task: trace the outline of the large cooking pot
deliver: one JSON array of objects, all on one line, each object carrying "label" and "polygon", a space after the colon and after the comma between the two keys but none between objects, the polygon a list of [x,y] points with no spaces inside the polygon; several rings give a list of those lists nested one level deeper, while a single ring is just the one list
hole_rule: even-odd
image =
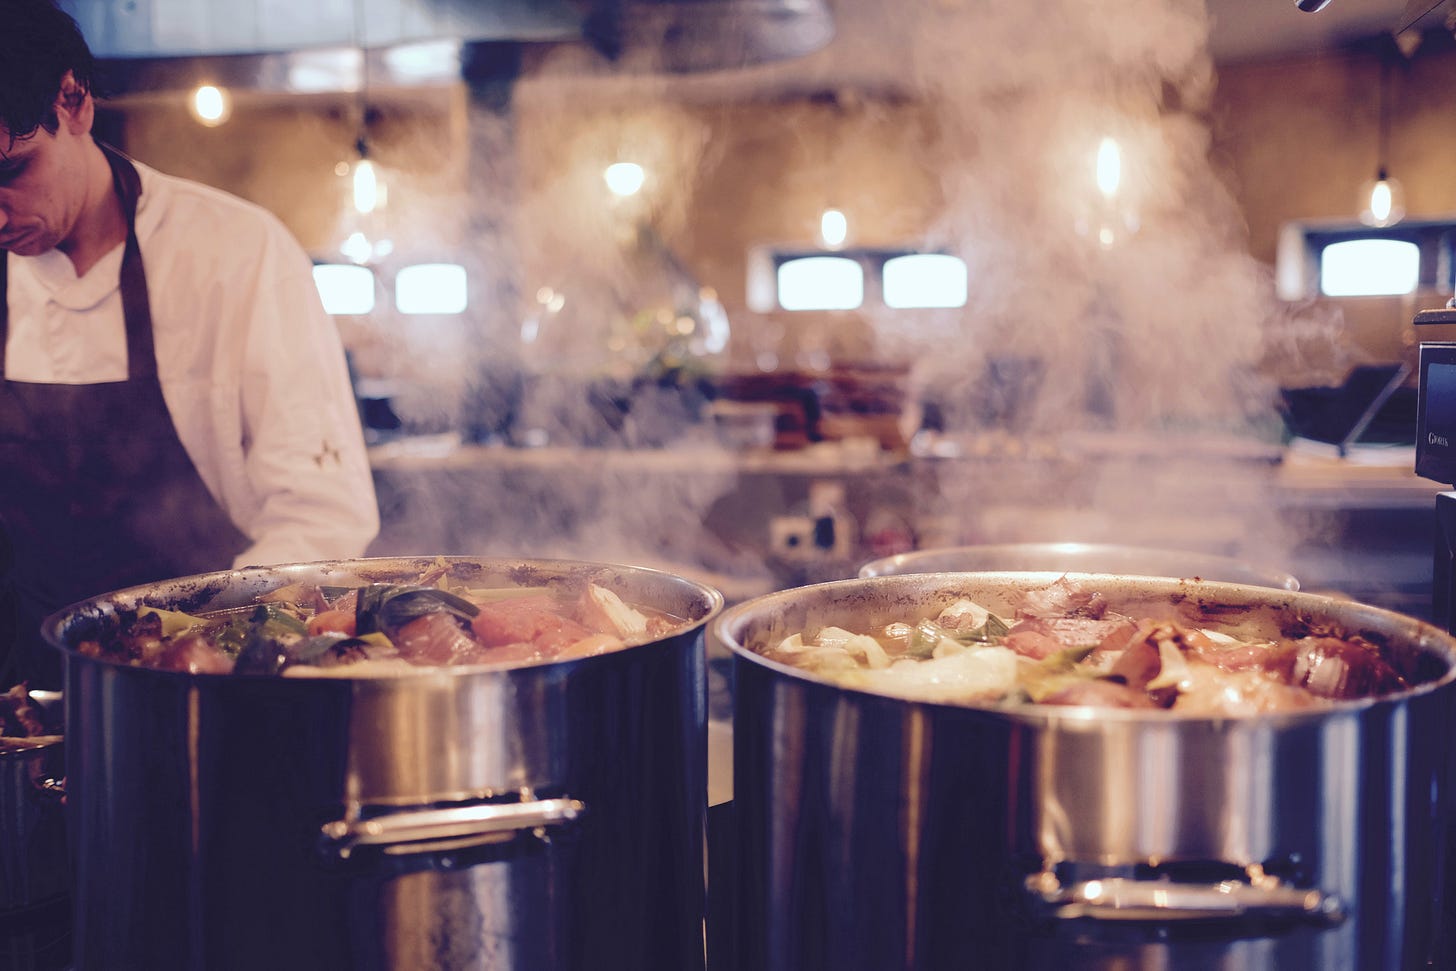
[{"label": "large cooking pot", "polygon": [[962,595],[1008,613],[1020,593],[1055,582],[1060,574],[930,574],[849,580],[785,591],[733,606],[710,624],[709,637],[733,652],[735,665],[734,776],[737,831],[739,967],[759,971],[801,969],[1142,968],[1397,969],[1456,966],[1453,763],[1456,711],[1456,641],[1432,626],[1371,607],[1297,592],[1202,581],[1073,575],[1131,614],[1139,603],[1196,602],[1271,632],[1296,615],[1366,635],[1416,664],[1422,684],[1402,694],[1292,713],[1217,719],[1148,711],[1022,705],[1003,708],[912,701],[837,685],[756,654],[750,647],[830,624],[856,629],[934,614]]},{"label": "large cooking pot", "polygon": [[37,690],[28,693],[46,734],[23,738],[0,739],[0,876],[0,919],[24,914],[65,898],[70,884],[62,807],[64,759],[59,693]]},{"label": "large cooking pot", "polygon": [[911,551],[876,559],[863,565],[859,571],[861,578],[906,573],[959,572],[1036,572],[1049,571],[1191,578],[1300,590],[1299,581],[1288,572],[1233,557],[1202,552],[1118,544],[1065,542],[978,544]]},{"label": "large cooking pot", "polygon": [[629,601],[687,619],[672,635],[614,653],[525,667],[480,666],[426,669],[398,676],[309,678],[190,674],[127,666],[82,655],[74,648],[101,616],[141,604],[196,613],[246,604],[265,592],[297,581],[338,586],[411,581],[438,559],[374,559],[242,570],[191,577],[116,592],[67,608],[45,621],[44,635],[65,652],[67,780],[74,868],[76,968],[119,969],[584,969],[699,968],[703,965],[705,761],[703,625],[722,605],[717,591],[682,578],[645,569],[585,563],[446,558],[452,579],[476,587],[576,584],[590,577]]}]

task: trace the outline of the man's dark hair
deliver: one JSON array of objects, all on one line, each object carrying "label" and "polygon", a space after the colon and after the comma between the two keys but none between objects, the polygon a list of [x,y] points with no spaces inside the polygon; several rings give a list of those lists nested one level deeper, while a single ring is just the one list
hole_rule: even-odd
[{"label": "man's dark hair", "polygon": [[10,143],[30,137],[41,127],[54,135],[60,123],[54,107],[66,72],[71,72],[77,84],[76,98],[82,98],[93,86],[94,58],[76,21],[59,7],[56,0],[0,0],[0,126],[7,130]]}]

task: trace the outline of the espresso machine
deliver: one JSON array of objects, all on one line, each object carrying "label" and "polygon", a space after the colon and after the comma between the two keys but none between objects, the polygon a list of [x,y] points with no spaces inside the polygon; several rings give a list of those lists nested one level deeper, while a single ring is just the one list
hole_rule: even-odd
[{"label": "espresso machine", "polygon": [[[1415,473],[1456,489],[1456,340],[1422,341],[1419,347],[1418,408]],[[1432,607],[1432,622],[1456,634],[1456,490],[1437,494]],[[1419,328],[1437,325],[1456,325],[1456,297],[1444,309],[1418,311],[1412,323]]]}]

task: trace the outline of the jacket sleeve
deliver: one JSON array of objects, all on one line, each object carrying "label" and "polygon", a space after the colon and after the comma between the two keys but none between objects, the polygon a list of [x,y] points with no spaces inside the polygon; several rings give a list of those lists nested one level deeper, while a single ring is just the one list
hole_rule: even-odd
[{"label": "jacket sleeve", "polygon": [[252,499],[250,520],[242,525],[253,544],[235,559],[234,567],[362,556],[379,529],[378,507],[357,407],[337,326],[321,305],[308,258],[280,225],[257,267],[253,301],[243,301],[246,314],[243,371],[239,378],[244,469]]}]

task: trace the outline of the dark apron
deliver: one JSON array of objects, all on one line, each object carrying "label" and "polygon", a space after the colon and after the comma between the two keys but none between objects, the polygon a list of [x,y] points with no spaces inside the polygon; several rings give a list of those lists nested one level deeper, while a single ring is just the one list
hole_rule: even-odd
[{"label": "dark apron", "polygon": [[9,547],[8,575],[0,575],[0,686],[27,679],[33,687],[60,687],[61,655],[40,638],[40,620],[65,605],[122,587],[226,568],[249,543],[208,491],[175,431],[158,379],[146,278],[135,229],[135,213],[142,186],[133,164],[103,145],[129,228],[119,277],[127,341],[128,376],[126,381],[78,385],[15,382],[5,377],[3,354],[8,327],[5,253],[0,250],[0,535],[0,570]]}]

